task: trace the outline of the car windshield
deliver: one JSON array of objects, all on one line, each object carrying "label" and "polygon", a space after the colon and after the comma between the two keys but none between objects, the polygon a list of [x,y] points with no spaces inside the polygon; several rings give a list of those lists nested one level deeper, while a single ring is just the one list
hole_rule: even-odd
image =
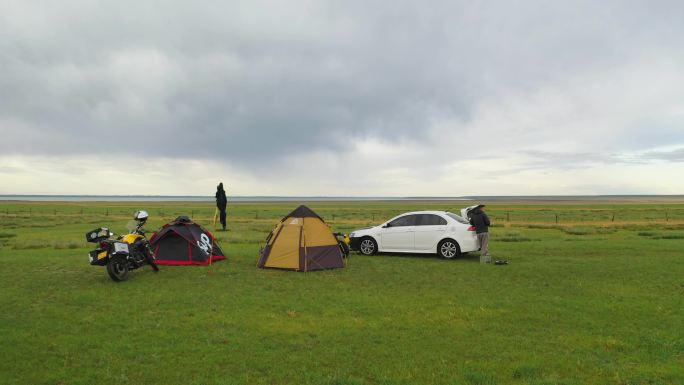
[{"label": "car windshield", "polygon": [[469,224],[469,222],[465,219],[462,217],[450,212],[446,212],[446,215],[459,222],[465,224]]}]

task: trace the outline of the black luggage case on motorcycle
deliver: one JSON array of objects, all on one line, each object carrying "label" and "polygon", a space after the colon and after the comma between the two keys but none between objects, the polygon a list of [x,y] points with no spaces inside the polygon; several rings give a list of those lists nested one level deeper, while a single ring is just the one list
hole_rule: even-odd
[{"label": "black luggage case on motorcycle", "polygon": [[98,243],[109,238],[110,234],[109,233],[109,229],[107,228],[102,228],[102,227],[90,231],[85,234],[87,242],[96,243]]},{"label": "black luggage case on motorcycle", "polygon": [[98,249],[90,251],[89,254],[90,264],[93,265],[103,266],[107,264],[107,258],[98,259],[98,254],[99,254],[105,251],[103,250],[98,248]]}]

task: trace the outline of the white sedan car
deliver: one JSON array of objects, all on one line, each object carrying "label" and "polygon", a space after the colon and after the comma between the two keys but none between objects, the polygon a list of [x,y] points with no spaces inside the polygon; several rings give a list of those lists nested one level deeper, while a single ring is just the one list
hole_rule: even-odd
[{"label": "white sedan car", "polygon": [[[402,214],[391,219],[382,225],[353,231],[349,236],[351,249],[356,250],[365,255],[370,255],[380,252],[426,253],[435,253],[444,258],[452,258],[466,252],[474,251],[480,248],[474,227],[470,225],[466,219],[450,212],[440,211],[416,211]],[[466,214],[468,209],[461,210]]]}]

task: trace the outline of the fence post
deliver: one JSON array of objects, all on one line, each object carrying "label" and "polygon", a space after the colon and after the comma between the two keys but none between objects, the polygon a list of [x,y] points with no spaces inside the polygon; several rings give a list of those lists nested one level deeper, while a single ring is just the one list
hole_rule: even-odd
[{"label": "fence post", "polygon": [[506,221],[509,222],[510,222],[510,212],[507,212],[506,215]]},{"label": "fence post", "polygon": [[613,211],[612,215],[611,222],[614,222],[615,218],[615,214]]},{"label": "fence post", "polygon": [[259,219],[258,212],[259,214],[258,210],[256,211],[255,212],[255,219]]},{"label": "fence post", "polygon": [[559,220],[558,214],[555,214],[555,223],[558,224]]},{"label": "fence post", "polygon": [[108,216],[109,215],[109,211],[107,208],[105,216]]},{"label": "fence post", "polygon": [[665,211],[665,217],[667,223],[669,220],[668,211]]}]

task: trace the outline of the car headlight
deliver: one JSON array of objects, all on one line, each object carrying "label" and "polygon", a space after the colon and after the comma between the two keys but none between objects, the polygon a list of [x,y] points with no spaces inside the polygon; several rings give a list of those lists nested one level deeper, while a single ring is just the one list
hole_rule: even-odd
[{"label": "car headlight", "polygon": [[355,237],[355,236],[354,232],[353,232],[349,234],[349,238],[351,238]]}]

